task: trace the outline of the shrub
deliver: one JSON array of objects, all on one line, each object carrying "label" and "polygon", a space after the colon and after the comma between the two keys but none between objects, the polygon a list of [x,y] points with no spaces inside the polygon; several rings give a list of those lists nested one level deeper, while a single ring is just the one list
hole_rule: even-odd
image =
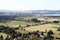
[{"label": "shrub", "polygon": [[59,23],[59,21],[53,21],[53,23]]},{"label": "shrub", "polygon": [[60,27],[56,30],[59,31],[60,31]]}]

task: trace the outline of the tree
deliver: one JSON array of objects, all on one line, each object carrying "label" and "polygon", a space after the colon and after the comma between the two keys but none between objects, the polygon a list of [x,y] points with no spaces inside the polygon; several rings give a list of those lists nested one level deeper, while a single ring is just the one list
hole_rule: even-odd
[{"label": "tree", "polygon": [[44,32],[42,30],[41,35],[44,36]]},{"label": "tree", "polygon": [[5,40],[10,40],[8,34],[7,37],[6,36]]},{"label": "tree", "polygon": [[39,22],[41,21],[36,19],[38,18],[33,18],[35,19],[31,19],[31,21],[35,22]]},{"label": "tree", "polygon": [[50,35],[54,34],[52,30],[49,30],[47,34],[47,36],[52,36]]},{"label": "tree", "polygon": [[59,23],[59,21],[53,21],[53,23]]},{"label": "tree", "polygon": [[52,35],[54,34],[52,30],[49,30],[47,34],[47,40],[53,40],[54,38]]},{"label": "tree", "polygon": [[0,39],[1,40],[3,40],[3,36],[1,34]]},{"label": "tree", "polygon": [[60,31],[60,27],[56,30],[59,31]]}]

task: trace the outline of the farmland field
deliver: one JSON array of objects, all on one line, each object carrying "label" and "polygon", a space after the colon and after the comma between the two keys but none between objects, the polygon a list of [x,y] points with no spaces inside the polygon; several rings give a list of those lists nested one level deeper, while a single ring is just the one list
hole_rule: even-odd
[{"label": "farmland field", "polygon": [[[21,17],[23,18],[17,18],[14,20],[6,22],[8,23],[3,23],[5,22],[0,23],[0,25],[9,26],[7,27],[14,28],[19,27],[19,25],[23,26],[29,25],[31,26],[23,28],[27,31],[22,30],[22,32],[19,28],[19,30],[15,30],[19,33],[19,32],[24,33],[33,32],[39,30],[39,31],[43,31],[48,30],[46,31],[52,30],[54,33],[53,37],[54,36],[55,37],[59,37],[60,39],[60,31],[56,31],[58,30],[56,29],[60,27],[60,20],[59,23],[53,23],[43,24],[40,22],[33,22],[30,20],[34,18],[33,17],[29,18],[30,17],[24,17],[26,18]],[[1,33],[0,32],[1,36],[3,34],[5,35],[3,35],[5,39],[6,35],[7,34]],[[53,21],[51,19],[47,19],[49,21]],[[40,18],[39,17],[39,19],[40,19]],[[36,24],[37,24],[37,25],[36,26]],[[32,27],[32,25],[33,25],[33,26]]]}]

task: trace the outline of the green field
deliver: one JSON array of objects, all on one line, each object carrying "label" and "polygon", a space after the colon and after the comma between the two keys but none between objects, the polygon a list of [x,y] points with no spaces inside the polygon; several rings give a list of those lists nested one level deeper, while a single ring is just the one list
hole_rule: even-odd
[{"label": "green field", "polygon": [[3,25],[11,27],[21,25],[25,26],[23,25],[29,25],[40,24],[40,23],[28,22],[23,21],[19,21],[13,20],[13,21],[5,23],[0,23],[0,25]]},{"label": "green field", "polygon": [[[13,20],[9,22],[5,23],[0,23],[0,25],[4,25],[7,26],[12,27],[20,25],[24,25],[22,26],[27,25],[29,25],[40,24],[40,23],[31,22],[31,20],[33,18],[29,18],[25,17],[27,18],[16,18],[16,20]],[[26,21],[30,21],[30,22],[26,22]]]}]

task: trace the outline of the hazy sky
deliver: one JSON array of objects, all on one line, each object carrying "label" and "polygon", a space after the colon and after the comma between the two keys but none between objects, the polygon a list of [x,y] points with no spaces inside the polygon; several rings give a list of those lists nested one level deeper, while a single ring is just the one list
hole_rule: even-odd
[{"label": "hazy sky", "polygon": [[40,10],[47,9],[50,10],[48,9],[53,10],[60,10],[60,0],[0,0],[0,9],[9,10]]}]

